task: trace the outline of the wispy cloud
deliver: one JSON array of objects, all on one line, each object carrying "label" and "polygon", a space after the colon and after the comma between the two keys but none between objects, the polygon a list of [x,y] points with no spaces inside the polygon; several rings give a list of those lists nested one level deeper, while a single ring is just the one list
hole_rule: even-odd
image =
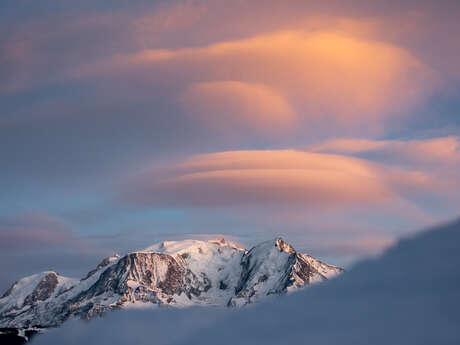
[{"label": "wispy cloud", "polygon": [[85,240],[80,239],[75,236],[75,231],[69,223],[61,219],[37,212],[23,214],[23,215],[15,217],[0,217],[0,247],[4,250],[12,251],[17,250],[46,250],[59,248],[62,249],[70,249],[75,250],[81,253],[87,252],[90,248],[88,244],[85,244]]}]

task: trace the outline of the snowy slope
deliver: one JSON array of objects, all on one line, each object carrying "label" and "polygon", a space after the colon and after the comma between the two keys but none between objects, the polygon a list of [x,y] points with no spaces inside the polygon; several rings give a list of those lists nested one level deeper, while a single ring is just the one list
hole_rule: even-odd
[{"label": "snowy slope", "polygon": [[341,272],[340,268],[325,264],[305,254],[298,253],[288,244],[280,238],[255,246],[249,251],[223,239],[212,241],[200,241],[190,240],[175,242],[163,242],[128,254],[122,257],[116,255],[105,259],[82,279],[64,278],[51,270],[18,280],[0,299],[0,328],[56,327],[69,318],[91,318],[113,309],[141,306],[168,306],[183,307],[197,305],[240,306],[255,302],[269,295],[277,295],[321,281]]},{"label": "snowy slope", "polygon": [[306,344],[325,345],[335,344],[346,345],[460,345],[460,221],[402,241],[379,258],[360,263],[348,272],[320,287],[313,287],[256,305],[251,308],[236,309],[194,308],[184,309],[127,311],[115,313],[89,323],[71,322],[61,328],[37,337],[36,344],[60,344],[79,345],[91,343],[101,345],[118,345],[132,343],[143,345],[151,344],[172,345],[198,344],[207,345],[247,344],[252,345]]},{"label": "snowy slope", "polygon": [[[344,271],[337,267],[325,264],[309,256],[303,254],[299,254],[287,243],[280,238],[278,238],[273,241],[266,241],[257,246],[253,247],[241,260],[242,272],[236,290],[236,295],[229,301],[229,305],[234,306],[241,306],[257,300],[265,296],[274,295],[278,295],[288,290],[299,288],[312,283],[321,282],[328,279],[326,275],[332,277]],[[308,256],[308,263],[306,259]]]}]

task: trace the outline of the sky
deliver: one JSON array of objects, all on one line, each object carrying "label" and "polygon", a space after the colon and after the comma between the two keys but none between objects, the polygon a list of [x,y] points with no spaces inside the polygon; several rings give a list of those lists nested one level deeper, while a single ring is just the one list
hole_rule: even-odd
[{"label": "sky", "polygon": [[66,275],[82,275],[105,256],[147,246],[164,239],[228,237],[247,246],[280,235],[302,251],[345,267],[357,259],[379,253],[399,238],[425,227],[454,218],[459,215],[460,145],[460,43],[455,36],[460,30],[458,1],[275,1],[110,1],[44,1],[3,0],[0,9],[0,290],[20,277],[52,268]]}]

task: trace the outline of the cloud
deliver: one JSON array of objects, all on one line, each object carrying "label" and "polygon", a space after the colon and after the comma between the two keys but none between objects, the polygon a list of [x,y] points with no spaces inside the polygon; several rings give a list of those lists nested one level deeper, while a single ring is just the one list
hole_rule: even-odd
[{"label": "cloud", "polygon": [[[401,140],[379,140],[353,139],[351,138],[331,140],[311,147],[308,150],[312,152],[323,152],[352,155],[365,158],[369,160],[381,162],[387,165],[391,165],[409,167],[415,171],[428,170],[433,174],[437,175],[440,180],[455,182],[458,175],[458,169],[460,166],[460,145],[459,138],[454,136],[427,139]],[[451,177],[446,179],[446,175]],[[442,179],[440,175],[445,176]]]},{"label": "cloud", "polygon": [[52,269],[67,274],[79,276],[83,275],[89,267],[96,265],[103,257],[111,252],[99,247],[77,235],[76,229],[70,224],[64,220],[41,212],[31,212],[12,217],[0,216],[0,294],[10,286],[17,279],[42,271]]},{"label": "cloud", "polygon": [[68,344],[96,343],[101,344],[128,344],[134,340],[137,344],[151,344],[153,339],[157,344],[168,345],[178,344],[184,342],[199,330],[209,328],[218,321],[236,312],[235,310],[213,307],[169,308],[153,308],[148,306],[128,310],[112,311],[100,318],[96,318],[87,322],[77,319],[66,323],[61,327],[36,336],[33,341],[38,344],[54,344],[63,341]]},{"label": "cloud", "polygon": [[81,241],[75,238],[72,234],[73,231],[71,225],[64,221],[54,217],[41,213],[27,213],[15,218],[5,217],[0,217],[0,247],[4,250],[34,250],[41,249],[45,250],[55,248],[64,247],[84,251],[86,248]]},{"label": "cloud", "polygon": [[409,161],[413,163],[432,163],[439,162],[447,165],[460,163],[460,145],[459,138],[455,136],[444,137],[421,140],[409,140],[405,141],[401,140],[371,140],[347,138],[330,140],[308,149],[313,152],[327,152],[351,154],[364,153],[379,153],[400,161]]},{"label": "cloud", "polygon": [[390,168],[394,167],[393,172],[389,178],[400,192],[412,196],[413,201],[422,204],[428,200],[438,200],[430,202],[424,207],[432,211],[442,206],[448,209],[455,209],[454,205],[460,201],[456,192],[459,188],[460,170],[460,145],[459,138],[454,136],[426,139],[400,140],[368,140],[347,138],[331,140],[306,149],[310,152],[337,154],[351,156],[380,164]]},{"label": "cloud", "polygon": [[91,75],[101,73],[120,75],[130,78],[136,78],[152,84],[162,83],[177,90],[185,106],[189,113],[201,120],[210,121],[214,124],[222,121],[221,127],[234,118],[238,118],[241,125],[251,128],[255,126],[269,133],[277,129],[266,124],[272,123],[292,124],[294,112],[309,125],[331,127],[331,121],[339,128],[374,127],[379,118],[396,115],[416,104],[431,91],[434,84],[434,73],[407,51],[402,48],[378,41],[361,39],[348,34],[331,31],[303,32],[304,31],[280,31],[237,40],[219,42],[206,46],[175,49],[149,49],[133,54],[117,55],[108,60],[76,72]]},{"label": "cloud", "polygon": [[125,197],[137,203],[147,205],[205,207],[239,205],[290,204],[301,204],[312,207],[323,206],[354,205],[363,204],[382,205],[400,197],[399,191],[400,187],[430,189],[436,185],[429,177],[421,172],[413,172],[386,168],[361,159],[331,154],[323,154],[290,150],[265,151],[237,151],[195,156],[163,169],[151,171],[135,178],[128,185]]},{"label": "cloud", "polygon": [[227,133],[235,129],[235,126],[246,126],[254,130],[260,130],[264,132],[276,132],[293,127],[296,120],[296,115],[284,97],[274,90],[262,84],[245,83],[237,81],[223,81],[221,82],[204,82],[191,85],[183,94],[181,100],[186,112],[195,118],[202,120],[212,128]]},{"label": "cloud", "polygon": [[385,142],[381,142],[372,140],[364,139],[344,138],[342,139],[338,139],[330,140],[325,142],[308,148],[309,151],[316,152],[332,152],[344,154],[356,153],[366,151],[374,150],[385,146]]}]

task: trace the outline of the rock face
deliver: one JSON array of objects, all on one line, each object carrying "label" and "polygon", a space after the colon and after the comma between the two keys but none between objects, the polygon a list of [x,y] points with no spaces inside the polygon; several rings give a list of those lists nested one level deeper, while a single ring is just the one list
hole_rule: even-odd
[{"label": "rock face", "polygon": [[307,255],[298,253],[294,249],[291,245],[279,238],[274,241],[268,241],[254,247],[243,256],[241,261],[242,271],[234,296],[228,302],[228,306],[241,306],[258,300],[269,295],[278,295],[290,290],[303,287],[313,283],[325,281],[330,277],[342,272],[341,268],[325,264]]},{"label": "rock face", "polygon": [[105,259],[83,279],[64,278],[52,270],[23,278],[15,283],[0,299],[0,328],[25,330],[58,326],[69,318],[90,318],[110,310],[132,305],[150,305],[183,307],[199,304],[203,305],[240,306],[255,302],[269,295],[278,295],[325,280],[342,272],[341,268],[326,264],[308,255],[299,253],[289,244],[279,238],[257,245],[248,251],[231,242],[223,240],[206,242],[191,240],[176,242],[164,242],[121,257],[117,255]]}]

